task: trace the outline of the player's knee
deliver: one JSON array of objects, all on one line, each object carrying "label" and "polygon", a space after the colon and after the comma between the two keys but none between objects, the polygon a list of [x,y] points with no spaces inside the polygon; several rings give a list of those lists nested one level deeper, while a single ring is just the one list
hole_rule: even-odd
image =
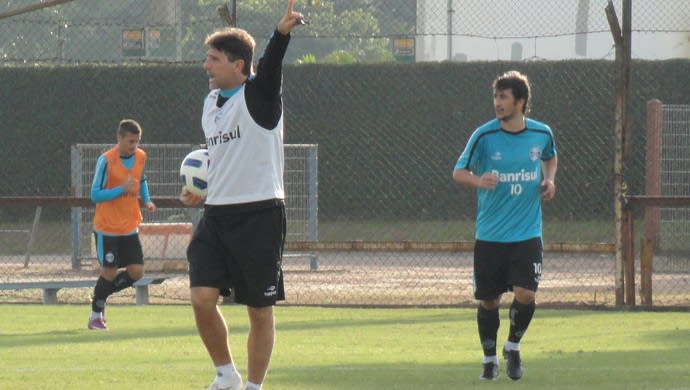
[{"label": "player's knee", "polygon": [[193,307],[195,311],[206,311],[211,310],[215,311],[219,295],[218,289],[206,287],[194,287],[190,289],[190,300]]},{"label": "player's knee", "polygon": [[479,303],[484,309],[489,311],[498,309],[498,308],[500,304],[500,296],[499,298],[492,300],[480,300]]},{"label": "player's knee", "polygon": [[514,297],[519,303],[527,305],[531,304],[535,301],[536,297],[536,293],[533,291],[522,288],[516,288],[514,292],[515,293],[515,297]]},{"label": "player's knee", "polygon": [[136,270],[130,271],[128,270],[127,272],[129,275],[132,281],[135,282],[139,280],[143,277],[144,272],[143,269],[141,270]]},{"label": "player's knee", "polygon": [[118,270],[117,268],[103,267],[101,269],[101,277],[106,280],[110,282],[112,282],[115,278],[117,276]]},{"label": "player's knee", "polygon": [[262,307],[252,307],[248,306],[247,309],[250,321],[250,326],[255,329],[270,329],[274,327],[274,318],[273,313],[272,306]]},{"label": "player's knee", "polygon": [[136,264],[138,265],[131,265],[127,266],[126,271],[129,276],[130,279],[134,282],[142,278],[144,274],[144,267],[141,265]]}]

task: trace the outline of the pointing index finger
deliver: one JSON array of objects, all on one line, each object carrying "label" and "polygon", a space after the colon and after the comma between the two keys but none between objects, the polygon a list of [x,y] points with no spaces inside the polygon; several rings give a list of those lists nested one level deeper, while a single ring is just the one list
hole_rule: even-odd
[{"label": "pointing index finger", "polygon": [[292,15],[293,11],[294,5],[295,0],[288,0],[287,15],[288,17]]}]

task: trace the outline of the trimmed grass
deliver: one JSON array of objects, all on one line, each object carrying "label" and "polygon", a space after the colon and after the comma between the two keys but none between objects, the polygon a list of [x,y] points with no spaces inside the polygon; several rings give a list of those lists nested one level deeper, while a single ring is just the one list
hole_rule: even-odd
[{"label": "trimmed grass", "polygon": [[[323,389],[423,389],[507,388],[516,389],[690,389],[690,312],[595,312],[539,309],[522,345],[525,374],[519,382],[509,381],[503,371],[505,365],[502,360],[499,381],[487,383],[478,380],[481,358],[473,309],[357,309],[278,306],[276,310],[278,329],[277,344],[264,388],[286,390]],[[109,331],[103,332],[87,331],[86,321],[90,308],[85,305],[0,305],[0,389],[28,388],[83,389],[203,389],[213,376],[212,366],[196,332],[191,308],[187,306],[137,306],[111,305],[108,310]],[[222,306],[222,310],[231,328],[231,342],[238,367],[246,379],[246,349],[247,318],[243,306]],[[505,307],[502,313],[501,341],[505,339],[508,326]]]}]

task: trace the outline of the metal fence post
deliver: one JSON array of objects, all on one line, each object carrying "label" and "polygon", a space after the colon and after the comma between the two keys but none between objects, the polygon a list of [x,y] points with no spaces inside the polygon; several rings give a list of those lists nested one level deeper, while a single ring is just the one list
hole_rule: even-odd
[{"label": "metal fence post", "polygon": [[[313,145],[307,149],[307,165],[309,189],[307,202],[308,214],[308,238],[310,242],[318,242],[318,145]],[[310,257],[310,270],[314,271],[318,269],[318,261],[316,253],[312,253]]]},{"label": "metal fence post", "polygon": [[[81,230],[81,207],[71,207],[71,224],[72,252],[71,261],[72,269],[81,269],[81,240],[80,236]],[[80,197],[84,194],[81,193],[82,183],[81,154],[77,145],[72,145],[70,154],[72,155],[70,160],[71,164],[71,186],[72,196],[76,197]]]}]

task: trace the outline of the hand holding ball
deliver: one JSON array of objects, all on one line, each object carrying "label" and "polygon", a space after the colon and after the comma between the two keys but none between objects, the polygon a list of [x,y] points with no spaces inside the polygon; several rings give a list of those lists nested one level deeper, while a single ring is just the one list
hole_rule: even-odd
[{"label": "hand holding ball", "polygon": [[182,180],[184,188],[193,194],[198,196],[205,197],[207,193],[207,176],[209,160],[207,149],[199,149],[189,153],[183,160],[180,169],[180,176]]}]

